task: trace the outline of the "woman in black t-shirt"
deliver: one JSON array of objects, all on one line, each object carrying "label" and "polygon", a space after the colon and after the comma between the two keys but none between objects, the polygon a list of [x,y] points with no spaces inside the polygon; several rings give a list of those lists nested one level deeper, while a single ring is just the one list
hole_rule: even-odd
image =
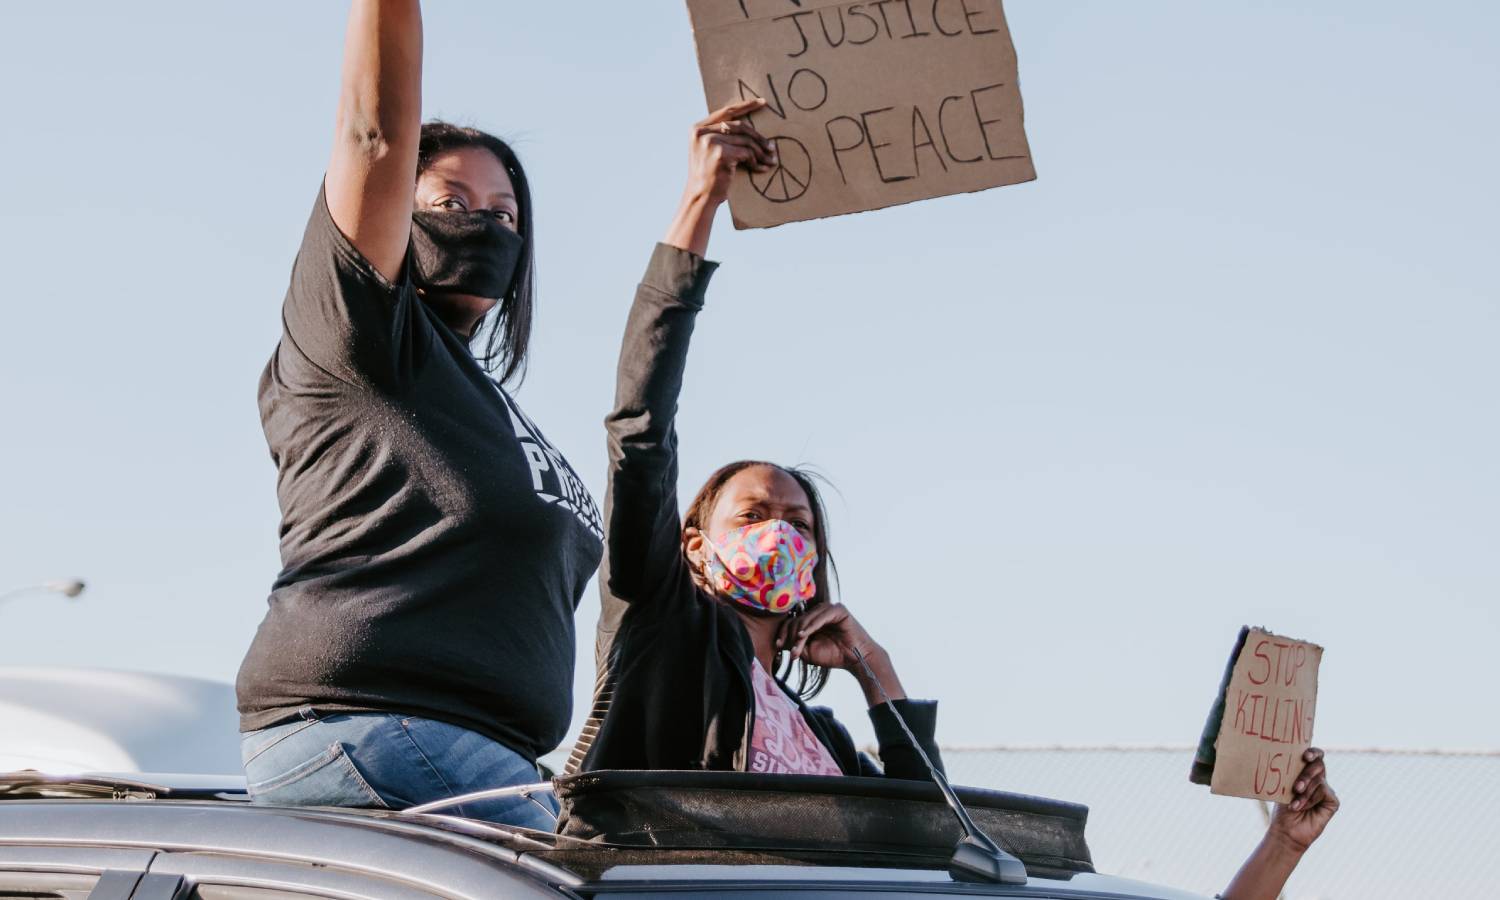
[{"label": "woman in black t-shirt", "polygon": [[[333,152],[298,254],[283,307],[284,333],[259,382],[261,420],[278,474],[283,569],[237,681],[244,761],[252,799],[266,803],[400,808],[476,790],[537,781],[535,759],[562,740],[569,720],[574,658],[574,609],[601,556],[600,514],[572,468],[501,386],[523,369],[531,323],[533,284],[533,213],[525,172],[507,144],[483,132],[420,120],[422,30],[418,0],[355,0],[350,15]],[[549,810],[520,797],[461,807],[460,814],[551,828]],[[493,320],[481,363],[470,348],[487,317]]]}]

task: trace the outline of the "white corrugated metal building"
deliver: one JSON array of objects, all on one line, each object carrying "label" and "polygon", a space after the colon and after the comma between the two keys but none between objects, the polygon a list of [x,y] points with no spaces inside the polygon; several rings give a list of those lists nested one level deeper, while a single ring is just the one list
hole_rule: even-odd
[{"label": "white corrugated metal building", "polygon": [[[1342,808],[1292,878],[1285,895],[1290,900],[1414,900],[1418,898],[1500,898],[1500,751],[1432,751],[1344,750],[1328,748],[1329,779],[1340,797]],[[1062,798],[1089,805],[1088,841],[1099,870],[1212,895],[1223,887],[1265,830],[1265,816],[1257,802],[1217,796],[1187,780],[1193,748],[1000,748],[943,750],[946,763],[954,782]]]},{"label": "white corrugated metal building", "polygon": [[[1329,773],[1344,807],[1289,884],[1287,900],[1470,897],[1500,897],[1500,751],[1330,750]],[[1100,871],[1210,894],[1222,888],[1265,830],[1264,812],[1256,802],[1215,796],[1186,780],[1193,750],[1187,747],[945,748],[945,761],[955,783],[1061,798],[1089,805],[1088,839]],[[237,722],[231,685],[192,678],[88,669],[0,667],[0,772],[30,767],[50,771],[240,773]]]}]

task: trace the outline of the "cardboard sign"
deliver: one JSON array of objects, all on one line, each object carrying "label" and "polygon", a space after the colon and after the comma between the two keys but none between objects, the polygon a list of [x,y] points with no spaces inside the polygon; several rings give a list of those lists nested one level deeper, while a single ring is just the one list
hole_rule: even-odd
[{"label": "cardboard sign", "polygon": [[1319,645],[1277,636],[1261,629],[1242,628],[1198,749],[1190,780],[1210,784],[1212,793],[1286,803],[1292,799],[1292,788],[1304,765],[1302,756],[1312,742],[1319,667],[1323,650]]},{"label": "cardboard sign", "polygon": [[1036,178],[1024,129],[1016,57],[1000,0],[687,0],[709,109],[758,96],[769,104],[750,118],[760,133],[776,141],[780,165],[767,173],[739,173],[728,199],[736,228],[753,228],[874,209],[929,198],[1029,181]]}]

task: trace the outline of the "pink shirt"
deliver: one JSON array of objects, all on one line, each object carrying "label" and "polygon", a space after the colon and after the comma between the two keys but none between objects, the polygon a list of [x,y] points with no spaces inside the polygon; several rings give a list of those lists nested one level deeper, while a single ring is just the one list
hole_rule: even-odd
[{"label": "pink shirt", "polygon": [[755,703],[755,715],[746,770],[751,772],[817,775],[841,775],[841,770],[827,749],[810,729],[799,708],[757,661],[752,661],[752,681]]}]

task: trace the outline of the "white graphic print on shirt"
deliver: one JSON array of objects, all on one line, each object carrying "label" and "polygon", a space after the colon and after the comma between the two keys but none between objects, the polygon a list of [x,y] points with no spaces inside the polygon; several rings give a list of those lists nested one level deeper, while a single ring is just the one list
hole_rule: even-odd
[{"label": "white graphic print on shirt", "polygon": [[798,706],[787,697],[771,675],[756,661],[752,660],[752,684],[756,703],[747,772],[822,775],[838,775],[843,773],[830,753],[808,726]]},{"label": "white graphic print on shirt", "polygon": [[534,490],[544,502],[556,504],[571,511],[596,538],[603,539],[602,517],[592,496],[559,451],[544,438],[541,432],[512,399],[497,384],[497,389],[508,410],[517,438],[527,458]]}]

